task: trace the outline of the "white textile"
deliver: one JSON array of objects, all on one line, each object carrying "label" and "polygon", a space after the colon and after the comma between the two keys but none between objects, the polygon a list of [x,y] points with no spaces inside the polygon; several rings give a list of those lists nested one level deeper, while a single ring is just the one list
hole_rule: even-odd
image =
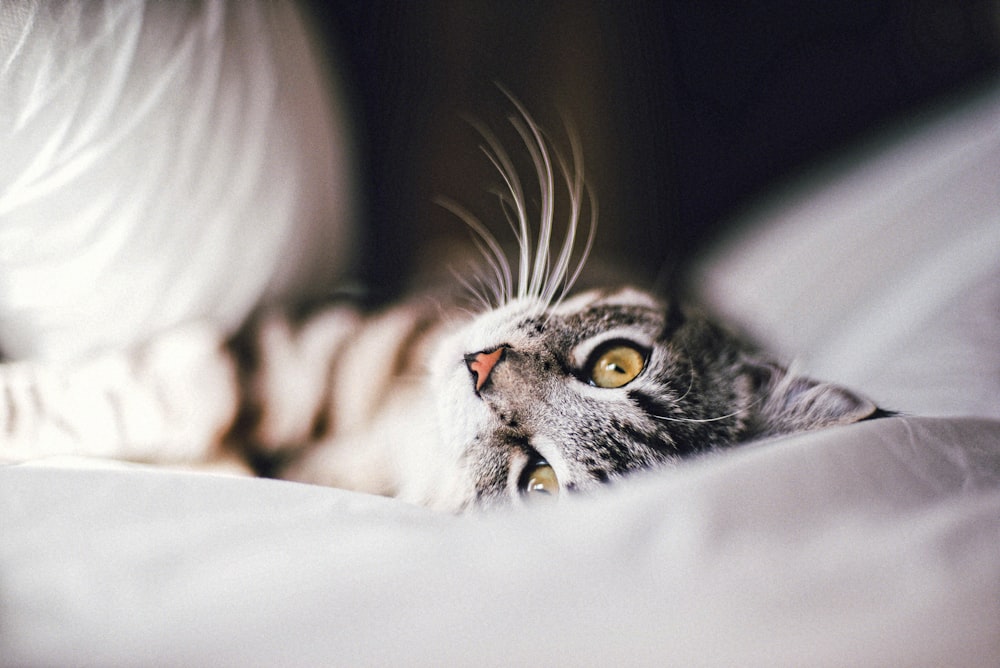
[{"label": "white textile", "polygon": [[232,328],[261,300],[327,290],[348,270],[353,250],[354,188],[345,114],[338,91],[329,89],[312,53],[304,25],[292,3],[263,1],[145,2],[111,0],[35,1],[0,3],[0,342],[7,357],[65,359],[142,340],[163,329],[202,317]]}]

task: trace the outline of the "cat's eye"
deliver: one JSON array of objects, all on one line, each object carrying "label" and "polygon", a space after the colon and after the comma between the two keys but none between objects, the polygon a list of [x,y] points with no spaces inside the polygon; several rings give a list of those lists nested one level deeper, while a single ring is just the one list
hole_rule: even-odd
[{"label": "cat's eye", "polygon": [[586,380],[598,387],[605,388],[615,388],[622,387],[636,378],[644,368],[646,360],[646,353],[635,346],[625,342],[614,342],[599,348],[592,357],[587,369]]},{"label": "cat's eye", "polygon": [[526,467],[521,476],[519,486],[521,492],[526,498],[531,499],[554,497],[558,495],[560,488],[557,476],[552,468],[544,459],[538,458]]}]

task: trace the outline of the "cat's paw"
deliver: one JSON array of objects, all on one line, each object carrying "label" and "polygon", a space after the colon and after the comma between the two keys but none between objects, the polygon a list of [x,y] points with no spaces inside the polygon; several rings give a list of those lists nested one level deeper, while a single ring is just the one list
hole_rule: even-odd
[{"label": "cat's paw", "polygon": [[46,364],[27,361],[0,365],[0,459],[21,460],[64,454],[157,462],[197,462],[215,457],[220,436],[231,424],[239,401],[235,369],[220,331],[204,323],[170,330],[134,350],[108,352],[88,360],[70,364]]}]

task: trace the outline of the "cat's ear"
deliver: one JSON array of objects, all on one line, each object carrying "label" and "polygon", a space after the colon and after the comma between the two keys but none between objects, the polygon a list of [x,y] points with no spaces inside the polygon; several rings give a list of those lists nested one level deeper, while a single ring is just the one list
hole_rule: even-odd
[{"label": "cat's ear", "polygon": [[774,435],[857,422],[877,416],[880,411],[876,404],[867,398],[843,386],[792,374],[780,367],[769,365],[754,369],[755,385],[765,396],[758,397],[757,428],[761,435]]}]

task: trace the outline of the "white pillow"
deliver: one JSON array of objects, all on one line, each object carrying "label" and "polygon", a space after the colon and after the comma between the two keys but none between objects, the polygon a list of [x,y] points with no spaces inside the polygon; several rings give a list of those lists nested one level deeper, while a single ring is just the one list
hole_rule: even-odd
[{"label": "white pillow", "polygon": [[857,387],[887,408],[926,415],[975,415],[1000,417],[1000,151],[1000,81],[976,95],[849,154],[808,180],[789,186],[745,217],[740,231],[701,261],[696,273],[699,289],[709,304],[781,354],[799,362],[805,372]]},{"label": "white pillow", "polygon": [[316,64],[302,20],[291,2],[212,0],[202,3],[37,0],[0,5],[0,252],[0,347],[7,356],[64,359],[146,338],[157,331],[194,318],[209,318],[228,328],[237,325],[260,300],[328,290],[347,270],[352,254],[355,199],[350,149],[341,99]]}]

